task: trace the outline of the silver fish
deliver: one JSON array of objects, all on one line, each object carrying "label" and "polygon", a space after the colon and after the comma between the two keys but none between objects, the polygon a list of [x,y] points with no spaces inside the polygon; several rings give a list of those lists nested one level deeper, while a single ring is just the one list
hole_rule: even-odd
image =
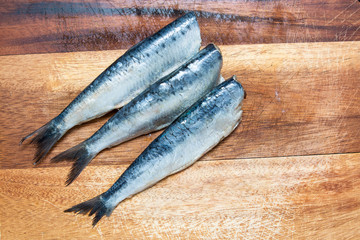
[{"label": "silver fish", "polygon": [[95,214],[93,221],[93,227],[105,215],[110,216],[113,210],[120,202],[149,187],[166,177],[190,166],[232,132],[236,128],[240,121],[242,113],[241,108],[245,93],[240,83],[239,84],[234,77],[222,83],[186,111],[165,130],[160,136],[155,139],[125,171],[109,190],[98,196],[92,199],[74,206],[64,212],[72,212],[91,215]]},{"label": "silver fish", "polygon": [[202,50],[180,68],[155,83],[122,108],[111,118],[95,133],[85,141],[53,158],[51,162],[70,161],[74,161],[72,168],[68,176],[67,185],[71,183],[100,151],[111,147],[134,138],[166,127],[188,108],[217,85],[220,76],[220,72],[222,65],[222,57],[220,51],[213,43]]},{"label": "silver fish", "polygon": [[29,137],[35,135],[31,143],[36,145],[37,149],[34,158],[35,163],[39,162],[48,152],[57,141],[70,129],[75,126],[95,118],[99,117],[112,110],[123,106],[129,102],[144,90],[161,78],[167,75],[182,65],[198,52],[201,44],[200,30],[194,13],[189,13],[169,24],[158,32],[135,45],[126,52],[103,72],[74,99],[59,115],[37,130],[22,139],[20,144]]}]

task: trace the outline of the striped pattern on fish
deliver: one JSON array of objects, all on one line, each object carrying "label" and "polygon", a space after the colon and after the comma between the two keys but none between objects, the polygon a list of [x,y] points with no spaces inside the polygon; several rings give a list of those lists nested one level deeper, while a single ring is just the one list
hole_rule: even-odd
[{"label": "striped pattern on fish", "polygon": [[214,44],[210,44],[199,52],[189,61],[172,73],[156,82],[126,105],[122,108],[111,118],[95,133],[88,139],[76,146],[60,154],[52,159],[53,162],[68,161],[74,161],[72,168],[68,176],[67,184],[71,183],[100,151],[111,147],[141,135],[149,133],[166,127],[200,98],[210,91],[218,84],[222,62],[221,52]]},{"label": "striped pattern on fish", "polygon": [[189,13],[169,24],[158,32],[142,41],[131,48],[126,52],[102,73],[73,100],[59,115],[37,130],[22,139],[20,144],[29,137],[35,135],[31,142],[37,146],[37,150],[34,159],[35,163],[39,162],[48,152],[52,147],[68,130],[77,125],[90,120],[101,116],[114,109],[122,107],[153,83],[175,70],[188,60],[199,51],[201,43],[200,30],[194,13]]},{"label": "striped pattern on fish", "polygon": [[93,221],[93,227],[105,215],[109,216],[113,210],[120,202],[149,187],[166,177],[188,167],[216,145],[236,128],[240,121],[242,113],[241,108],[245,93],[240,83],[239,84],[234,77],[217,86],[217,87],[191,107],[176,120],[158,137],[153,141],[125,171],[109,190],[98,196],[92,199],[64,211],[67,212],[73,212],[92,215],[95,214]]}]

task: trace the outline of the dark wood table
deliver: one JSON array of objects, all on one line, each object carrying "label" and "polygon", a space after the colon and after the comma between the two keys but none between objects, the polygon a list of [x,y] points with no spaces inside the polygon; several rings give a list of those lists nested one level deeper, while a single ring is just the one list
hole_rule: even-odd
[{"label": "dark wood table", "polygon": [[[14,0],[1,2],[0,9],[0,143],[1,238],[6,239],[131,239],[157,238],[246,239],[360,239],[360,203],[360,2],[356,0],[305,1],[247,1],[90,1],[53,1]],[[90,217],[62,213],[66,208],[95,196],[108,188],[128,166],[160,132],[138,138],[100,153],[73,184],[68,187],[63,186],[70,164],[49,164],[50,158],[91,136],[114,112],[73,129],[57,144],[44,163],[34,168],[31,161],[34,149],[27,145],[18,147],[19,140],[54,117],[101,72],[128,48],[188,11],[194,11],[198,17],[204,46],[211,42],[220,46],[224,57],[222,74],[226,79],[235,73],[247,92],[242,123],[231,135],[189,169],[170,177],[119,205],[110,217],[104,219],[92,230]]]}]

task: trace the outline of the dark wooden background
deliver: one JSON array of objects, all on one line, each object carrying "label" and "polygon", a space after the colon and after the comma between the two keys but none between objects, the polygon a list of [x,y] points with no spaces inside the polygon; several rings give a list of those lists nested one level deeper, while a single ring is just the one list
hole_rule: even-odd
[{"label": "dark wooden background", "polygon": [[0,55],[39,53],[125,49],[155,32],[160,28],[188,11],[195,11],[200,23],[204,45],[211,42],[221,45],[272,43],[318,42],[341,41],[356,41],[360,40],[359,21],[359,1],[338,0],[320,1],[306,0],[280,1],[276,0],[210,1],[111,1],[47,1],[13,0],[11,1],[2,1],[0,8]]},{"label": "dark wooden background", "polygon": [[[360,239],[360,161],[360,2],[356,0],[304,1],[252,0],[230,1],[49,1],[14,0],[0,2],[0,172],[1,238],[6,239],[116,239],[173,238],[231,239]],[[105,191],[126,168],[159,133],[143,136],[101,153],[73,184],[65,188],[64,183],[69,168],[68,164],[49,164],[48,159],[42,164],[33,168],[31,160],[34,150],[29,146],[17,146],[19,140],[54,117],[89,83],[128,48],[188,11],[194,11],[198,17],[203,41],[202,45],[212,42],[220,46],[224,57],[222,73],[226,79],[235,73],[249,95],[243,104],[244,113],[242,123],[233,133],[192,167],[165,180],[119,205],[110,218],[102,220],[96,228],[90,229],[90,218],[64,214],[62,210]],[[103,117],[72,129],[54,148],[49,158],[86,139],[110,117],[111,113]]]}]

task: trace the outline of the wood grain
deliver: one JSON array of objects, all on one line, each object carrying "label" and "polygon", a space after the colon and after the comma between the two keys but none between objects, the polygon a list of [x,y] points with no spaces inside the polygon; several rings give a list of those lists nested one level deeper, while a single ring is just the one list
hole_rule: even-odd
[{"label": "wood grain", "polygon": [[360,239],[360,231],[357,226],[360,220],[360,154],[348,154],[252,159],[241,159],[222,161],[199,162],[188,169],[164,180],[147,190],[120,204],[114,211],[110,218],[105,218],[92,230],[90,217],[63,213],[64,209],[95,196],[105,190],[111,185],[126,166],[100,166],[87,168],[75,183],[66,188],[62,185],[68,168],[4,169],[0,170],[1,214],[1,234],[3,239],[141,239],[149,238],[156,239],[303,239]]},{"label": "wood grain", "polygon": [[[247,98],[244,102],[243,122],[233,133],[202,159],[205,160],[319,154],[360,152],[360,97],[359,93],[360,79],[360,42],[339,42],[337,43],[312,43],[221,46],[224,57],[222,73],[226,78],[235,73],[247,92]],[[1,143],[1,168],[23,168],[32,167],[33,148],[26,146],[18,147],[18,141],[25,135],[35,130],[60,113],[65,106],[107,66],[123,53],[123,51],[104,51],[100,52],[65,53],[15,56],[0,56],[0,98],[2,109],[0,113]],[[101,153],[93,160],[92,164],[111,164],[128,163],[134,160],[159,133],[138,138]],[[112,114],[75,128],[67,133],[54,148],[51,157],[73,146],[91,136]]]},{"label": "wood grain", "polygon": [[[0,157],[0,239],[6,239],[270,239],[360,239],[359,223],[360,219],[360,93],[360,2],[356,0],[303,1],[253,0],[137,1],[91,0],[81,1],[59,0],[11,0],[0,3]],[[243,121],[233,134],[189,169],[170,177],[119,205],[110,218],[105,218],[93,230],[90,217],[62,213],[66,208],[95,196],[108,188],[126,168],[160,132],[140,137],[99,154],[71,186],[63,187],[70,166],[44,163],[34,169],[31,161],[34,150],[29,146],[17,146],[20,138],[39,127],[54,117],[86,86],[111,63],[128,48],[188,11],[195,11],[199,21],[204,45],[210,42],[220,45],[224,57],[223,76],[227,78],[235,73],[249,95],[244,102]],[[101,118],[72,129],[55,147],[49,158],[86,139],[111,116],[113,112]]]},{"label": "wood grain", "polygon": [[268,1],[250,0],[232,1],[228,0],[218,1],[187,0],[177,1],[141,1],[129,0],[125,1],[101,0],[74,1],[64,0],[56,1],[18,0],[3,1],[0,7],[0,55],[77,51],[119,49],[125,49],[155,32],[171,21],[189,11],[195,11],[200,23],[203,41],[203,46],[212,41],[220,45],[262,43],[313,42],[336,41],[360,41],[360,3],[356,0],[288,1],[266,0]]}]

